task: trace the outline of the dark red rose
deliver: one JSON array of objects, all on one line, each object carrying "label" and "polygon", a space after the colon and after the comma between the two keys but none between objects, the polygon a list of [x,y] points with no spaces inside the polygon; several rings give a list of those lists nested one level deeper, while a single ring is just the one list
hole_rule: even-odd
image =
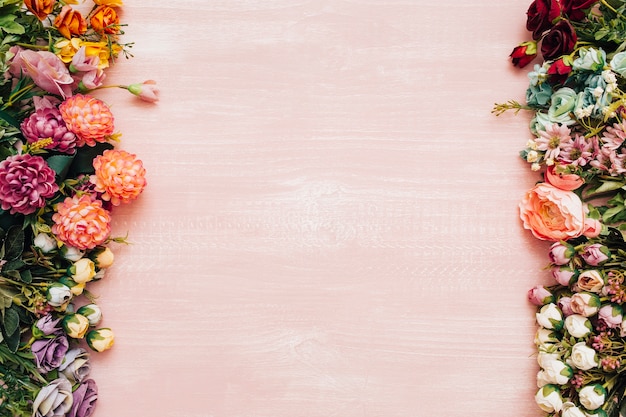
[{"label": "dark red rose", "polygon": [[541,52],[544,59],[549,60],[556,59],[573,51],[577,41],[577,36],[575,30],[569,21],[565,20],[560,20],[543,38],[541,42]]},{"label": "dark red rose", "polygon": [[563,11],[571,20],[575,21],[579,21],[583,20],[586,16],[586,10],[590,8],[600,1],[598,0],[561,0],[561,3]]},{"label": "dark red rose", "polygon": [[514,48],[510,56],[512,60],[513,65],[517,67],[522,68],[532,61],[537,55],[537,45],[535,41],[527,41],[529,42],[524,42]]},{"label": "dark red rose", "polygon": [[565,62],[563,58],[560,58],[551,64],[547,71],[548,77],[548,82],[553,85],[559,85],[564,83],[572,69],[571,65],[569,65]]},{"label": "dark red rose", "polygon": [[560,16],[561,8],[557,0],[535,0],[529,7],[527,14],[527,19],[526,28],[533,33],[533,39],[538,40],[546,30],[550,29],[553,25],[553,21]]}]

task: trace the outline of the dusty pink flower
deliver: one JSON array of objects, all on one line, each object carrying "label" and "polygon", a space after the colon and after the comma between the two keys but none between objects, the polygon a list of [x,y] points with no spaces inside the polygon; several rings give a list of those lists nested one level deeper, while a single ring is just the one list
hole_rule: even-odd
[{"label": "dusty pink flower", "polygon": [[80,197],[76,196],[72,197],[68,197],[62,202],[57,205],[57,211],[52,218],[54,224],[51,231],[63,242],[72,247],[82,250],[92,249],[97,246],[104,243],[110,234],[111,229],[110,222],[111,220],[110,213],[102,207],[102,203],[98,200],[94,201],[87,194]]},{"label": "dusty pink flower", "polygon": [[147,184],[145,176],[146,171],[141,160],[137,159],[135,155],[122,150],[105,150],[103,154],[95,158],[93,162],[95,173],[89,180],[95,185],[95,191],[103,194],[101,198],[106,201],[110,201],[115,207],[123,203],[128,203],[138,197]]},{"label": "dusty pink flower", "polygon": [[78,138],[78,147],[86,145],[93,146],[98,142],[105,142],[114,130],[114,118],[110,109],[105,103],[100,100],[88,95],[77,94],[65,100],[59,107],[62,117],[70,131],[74,132]]},{"label": "dusty pink flower", "polygon": [[565,125],[560,125],[556,123],[546,127],[545,131],[539,132],[539,137],[534,141],[538,144],[537,149],[540,150],[545,151],[545,159],[549,159],[553,160],[558,157],[562,147],[570,144],[572,140],[570,133],[570,129]]},{"label": "dusty pink flower", "polygon": [[132,94],[136,95],[141,99],[145,101],[152,102],[156,102],[160,99],[158,97],[159,91],[156,85],[156,81],[152,80],[147,80],[142,83],[138,83],[129,85],[128,89]]},{"label": "dusty pink flower", "polygon": [[46,198],[52,197],[59,189],[55,181],[55,173],[40,156],[35,156],[28,154],[11,156],[0,162],[0,202],[3,210],[8,210],[12,213],[31,214],[46,204]]},{"label": "dusty pink flower", "polygon": [[599,141],[597,136],[588,139],[583,135],[577,134],[572,142],[567,142],[561,146],[561,150],[557,159],[557,160],[566,164],[569,164],[577,166],[586,166],[594,157],[595,145]]},{"label": "dusty pink flower", "polygon": [[75,134],[69,131],[57,107],[40,107],[20,124],[21,130],[28,143],[32,144],[41,140],[48,139],[52,141],[47,145],[43,147],[46,149],[55,150],[63,153],[72,154],[76,146],[76,138]]},{"label": "dusty pink flower", "polygon": [[30,76],[36,85],[48,92],[66,98],[72,96],[72,85],[74,81],[65,65],[54,53],[46,51],[42,51],[20,50],[14,58],[14,62],[19,64],[22,72]]},{"label": "dusty pink flower", "polygon": [[100,61],[100,57],[96,55],[87,56],[85,46],[81,46],[72,58],[72,60],[69,67],[78,88],[82,91],[94,89],[102,85],[106,75],[104,71],[99,67]]},{"label": "dusty pink flower", "polygon": [[607,127],[601,139],[603,142],[605,147],[612,150],[616,150],[623,144],[626,139],[626,126],[623,121],[620,123],[615,123],[611,126],[607,126]]}]

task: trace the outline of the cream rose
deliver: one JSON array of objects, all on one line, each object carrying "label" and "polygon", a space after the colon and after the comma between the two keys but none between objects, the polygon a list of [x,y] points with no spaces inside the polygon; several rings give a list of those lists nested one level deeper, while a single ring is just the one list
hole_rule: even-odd
[{"label": "cream rose", "polygon": [[586,409],[591,410],[595,410],[601,407],[605,403],[606,399],[606,390],[602,385],[598,384],[584,386],[579,392],[579,401]]},{"label": "cream rose", "polygon": [[73,264],[71,268],[73,272],[72,278],[75,282],[79,284],[88,282],[92,280],[96,274],[95,270],[95,266],[94,262],[87,258],[81,258]]},{"label": "cream rose", "polygon": [[521,219],[525,229],[529,229],[537,239],[553,241],[566,240],[581,236],[585,230],[585,210],[582,202],[576,194],[570,191],[562,190],[546,183],[540,183],[527,192],[519,206]]},{"label": "cream rose", "polygon": [[595,293],[599,293],[602,289],[605,284],[604,278],[601,275],[598,270],[588,270],[583,272],[579,275],[578,280],[576,286],[578,290],[591,292]]},{"label": "cream rose", "polygon": [[592,325],[589,319],[579,314],[573,314],[565,318],[565,327],[570,335],[576,338],[584,337],[589,334],[592,330]]},{"label": "cream rose", "polygon": [[551,384],[547,384],[540,388],[537,392],[535,396],[535,400],[538,406],[544,411],[548,413],[552,413],[560,411],[563,405],[563,400],[558,386]]},{"label": "cream rose", "polygon": [[558,307],[554,303],[550,303],[542,307],[538,313],[536,313],[536,319],[538,324],[543,327],[547,329],[555,329],[560,330],[563,325],[563,318],[562,313]]},{"label": "cream rose", "polygon": [[585,371],[594,368],[598,366],[597,356],[595,350],[587,346],[585,342],[579,342],[572,347],[570,359],[572,365],[578,369]]}]

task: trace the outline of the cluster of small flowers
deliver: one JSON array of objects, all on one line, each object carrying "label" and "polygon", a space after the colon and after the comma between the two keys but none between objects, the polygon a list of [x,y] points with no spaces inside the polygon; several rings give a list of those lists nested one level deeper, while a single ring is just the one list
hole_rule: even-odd
[{"label": "cluster of small flowers", "polygon": [[110,328],[102,326],[102,312],[89,291],[89,284],[103,278],[106,270],[113,264],[114,256],[109,244],[126,240],[110,236],[113,208],[136,200],[147,185],[145,168],[136,155],[114,147],[121,134],[115,132],[114,117],[108,105],[93,94],[101,88],[120,87],[148,102],[158,102],[158,90],[154,81],[123,85],[104,85],[105,71],[128,46],[120,43],[121,25],[118,13],[122,0],[94,0],[91,9],[85,14],[73,7],[77,0],[13,0],[2,7],[3,18],[0,22],[0,66],[5,74],[0,79],[0,330],[0,416],[65,417],[88,417],[93,413],[97,398],[97,384],[90,377],[89,351],[102,352],[113,346],[114,334]]},{"label": "cluster of small flowers", "polygon": [[553,242],[549,248],[550,274],[555,284],[548,286],[537,285],[528,292],[528,299],[537,306],[536,318],[538,329],[535,337],[538,363],[536,402],[550,416],[573,417],[617,417],[626,414],[626,97],[623,91],[626,81],[626,55],[622,44],[626,30],[626,0],[534,0],[528,9],[526,27],[533,37],[514,48],[510,56],[515,67],[524,67],[540,56],[544,61],[529,72],[524,104],[513,101],[495,106],[494,113],[499,114],[507,110],[529,110],[532,115],[529,129],[532,136],[519,155],[543,178],[525,194],[519,206],[522,223],[538,239]]}]

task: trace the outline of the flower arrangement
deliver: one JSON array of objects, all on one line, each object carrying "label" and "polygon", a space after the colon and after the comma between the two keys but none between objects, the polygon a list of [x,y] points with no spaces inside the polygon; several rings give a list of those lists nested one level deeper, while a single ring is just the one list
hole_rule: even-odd
[{"label": "flower arrangement", "polygon": [[97,384],[89,377],[91,352],[103,352],[114,344],[114,333],[109,327],[102,327],[102,312],[89,288],[90,283],[101,279],[115,258],[110,244],[125,242],[125,238],[111,236],[112,213],[115,207],[133,202],[146,187],[145,169],[138,156],[114,147],[121,137],[114,127],[114,116],[107,104],[96,97],[98,89],[118,86],[148,102],[158,101],[158,89],[153,81],[124,85],[105,85],[106,71],[121,56],[129,57],[131,44],[122,44],[123,26],[119,16],[122,0],[89,0],[80,6],[76,0],[0,0],[0,65],[3,75],[0,79],[0,416],[23,417],[88,417],[93,413],[97,398]]},{"label": "flower arrangement", "polygon": [[526,26],[532,38],[516,46],[510,55],[513,65],[522,68],[538,60],[528,74],[529,82],[523,104],[515,101],[495,105],[493,112],[498,115],[507,110],[530,112],[530,138],[520,154],[539,178],[537,183],[523,197],[519,207],[523,227],[538,239],[551,242],[547,252],[550,285],[537,285],[528,291],[528,298],[537,308],[536,319],[538,327],[535,339],[539,367],[535,400],[538,406],[550,416],[577,417],[614,417],[626,415],[626,89],[626,0],[534,0],[528,8]]}]

